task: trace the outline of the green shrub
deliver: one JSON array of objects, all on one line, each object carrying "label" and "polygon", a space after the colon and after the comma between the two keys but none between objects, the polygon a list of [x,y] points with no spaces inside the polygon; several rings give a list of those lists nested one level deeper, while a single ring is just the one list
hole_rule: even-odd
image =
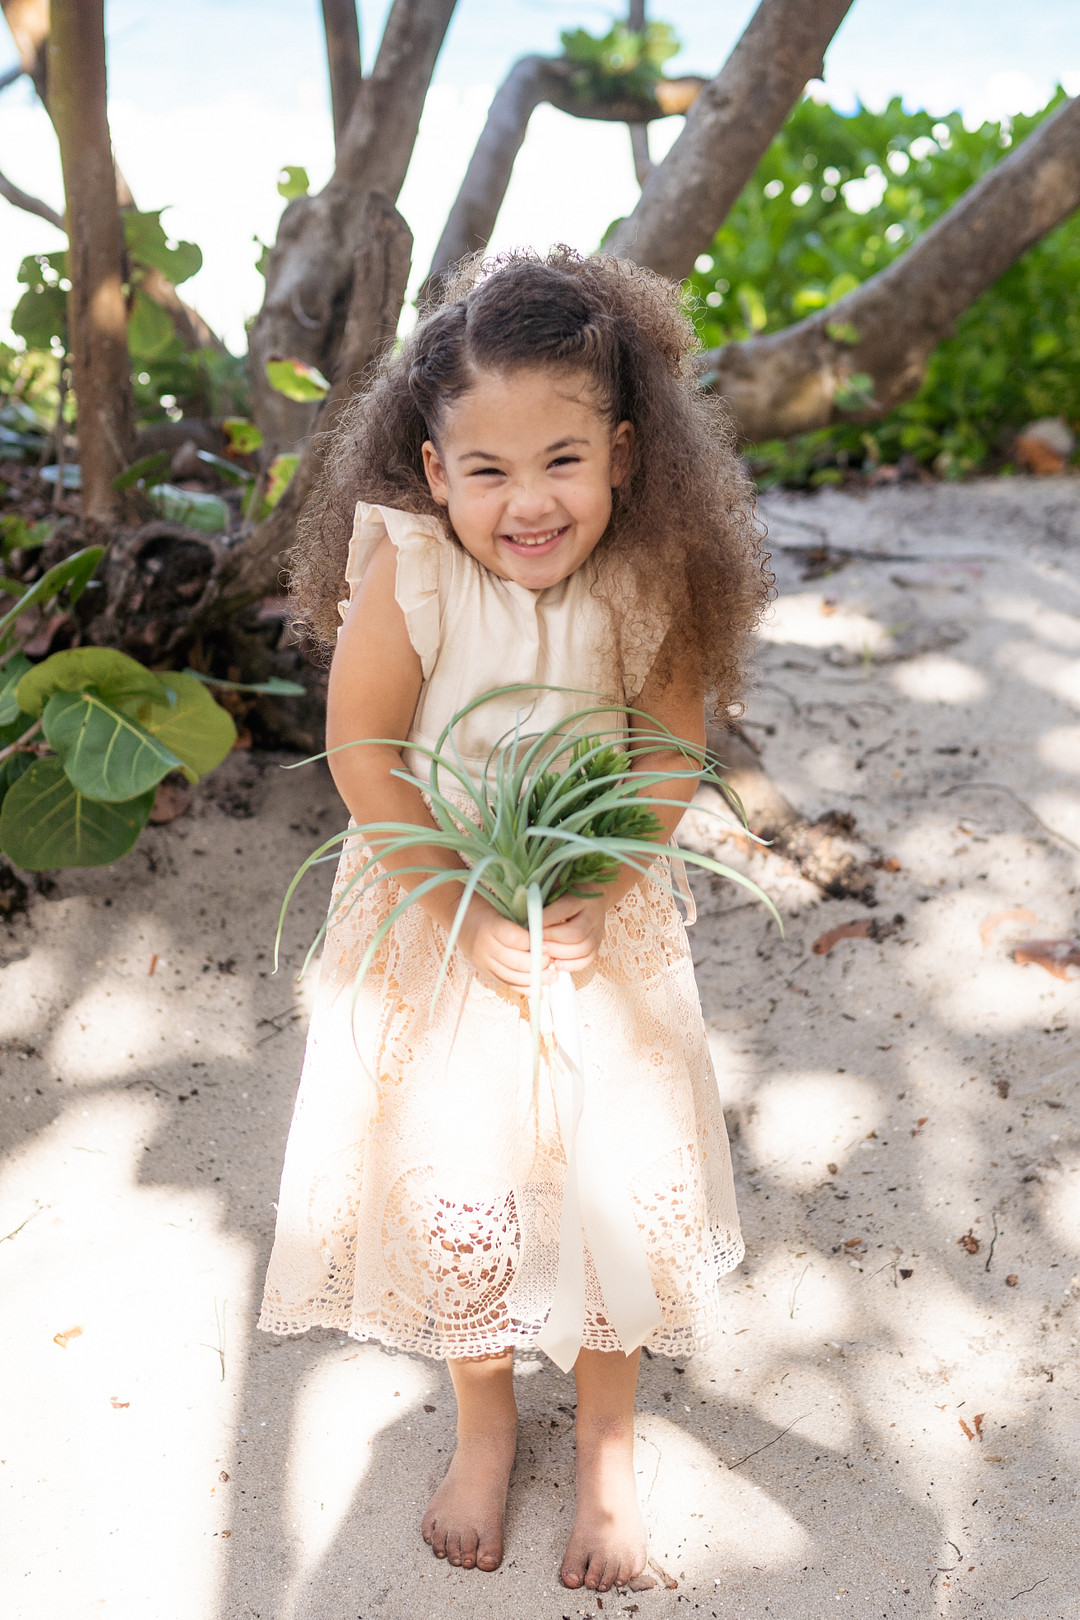
[{"label": "green shrub", "polygon": [[[906,113],[897,98],[880,114],[861,107],[850,116],[805,98],[793,111],[689,282],[691,309],[702,340],[709,347],[777,330],[829,305],[888,264],[1065,98],[1060,88],[1041,112],[967,131],[958,113],[940,119],[922,111]],[[1060,414],[1075,425],[1080,417],[1080,216],[1075,216],[1030,250],[961,317],[954,335],[937,346],[919,394],[870,428],[844,423],[793,439],[754,446],[749,455],[761,484],[816,484],[841,478],[840,468],[897,461],[904,453],[950,477],[1000,464],[1010,431],[1034,417]]]}]

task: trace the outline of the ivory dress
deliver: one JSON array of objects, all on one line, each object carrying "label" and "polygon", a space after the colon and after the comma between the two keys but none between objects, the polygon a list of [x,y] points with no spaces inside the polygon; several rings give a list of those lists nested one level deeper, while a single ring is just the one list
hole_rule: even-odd
[{"label": "ivory dress", "polygon": [[[534,1083],[527,996],[477,971],[457,951],[432,1017],[428,1006],[447,937],[418,904],[403,913],[380,948],[357,998],[354,977],[369,938],[402,893],[390,879],[345,905],[327,932],[304,1069],[286,1151],[274,1243],[259,1326],[286,1335],[320,1325],[433,1357],[478,1357],[536,1344],[552,1306],[559,1263],[560,1217],[567,1160],[547,1068]],[[720,1279],[743,1258],[728,1145],[683,923],[671,895],[645,878],[608,912],[606,933],[594,969],[575,978],[582,1039],[613,1172],[625,1182],[662,1320],[645,1341],[653,1352],[679,1356],[710,1343],[719,1329]],[[536,593],[492,575],[449,538],[437,520],[360,504],[346,571],[351,595],[379,541],[388,534],[397,551],[396,593],[425,681],[408,741],[432,746],[449,717],[473,698],[510,683],[564,686],[632,703],[656,652],[640,637],[633,670],[612,668],[610,618],[588,564],[558,585]],[[517,698],[481,706],[455,734],[464,763],[474,774],[521,707]],[[586,1246],[584,1347],[621,1350]],[[539,730],[590,700],[544,692],[522,716],[523,730]],[[334,896],[367,856],[358,839],[341,856]],[[406,754],[411,770],[425,775],[423,755]]]}]

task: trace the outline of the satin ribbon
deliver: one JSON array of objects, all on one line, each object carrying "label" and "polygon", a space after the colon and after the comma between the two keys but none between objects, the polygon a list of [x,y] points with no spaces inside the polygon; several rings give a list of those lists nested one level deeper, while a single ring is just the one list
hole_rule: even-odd
[{"label": "satin ribbon", "polygon": [[541,1018],[553,1054],[550,1066],[557,1119],[567,1163],[561,1211],[558,1273],[551,1311],[536,1343],[564,1373],[572,1368],[582,1346],[586,1310],[585,1253],[586,1243],[600,1285],[606,1317],[626,1354],[638,1348],[663,1320],[628,1188],[618,1172],[610,1134],[584,1054],[575,985],[569,973],[560,972],[552,985],[544,988]]}]

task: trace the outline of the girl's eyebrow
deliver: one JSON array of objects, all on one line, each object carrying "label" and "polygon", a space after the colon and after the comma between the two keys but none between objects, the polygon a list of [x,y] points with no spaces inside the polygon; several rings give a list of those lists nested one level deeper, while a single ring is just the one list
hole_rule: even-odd
[{"label": "girl's eyebrow", "polygon": [[[542,454],[548,455],[572,445],[588,445],[590,441],[585,437],[566,437],[546,447]],[[479,450],[475,450],[463,454],[458,457],[459,462],[475,458],[490,462],[501,460],[506,458],[496,453],[491,453]]]}]

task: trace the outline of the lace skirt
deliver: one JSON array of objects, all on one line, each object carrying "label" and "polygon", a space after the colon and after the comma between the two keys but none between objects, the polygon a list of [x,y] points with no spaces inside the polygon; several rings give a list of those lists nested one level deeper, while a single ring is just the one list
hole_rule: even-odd
[{"label": "lace skirt", "polygon": [[[344,906],[328,931],[303,1074],[285,1155],[275,1238],[259,1326],[274,1334],[293,1334],[318,1325],[434,1357],[482,1357],[533,1344],[550,1310],[558,1268],[560,1212],[566,1165],[546,1066],[534,1080],[527,997],[478,972],[456,951],[433,1012],[430,1004],[447,937],[417,904],[395,921],[357,995],[355,973],[376,927],[402,895],[391,879]],[[682,920],[670,896],[645,880],[608,912],[607,931],[594,969],[576,978],[584,1046],[606,1118],[611,1152],[629,1190],[664,1322],[646,1342],[652,1352],[681,1356],[710,1343],[719,1331],[720,1279],[743,1258],[728,1144]],[[621,1350],[586,1251],[585,1348]],[[334,897],[368,853],[357,844],[341,856]]]}]

